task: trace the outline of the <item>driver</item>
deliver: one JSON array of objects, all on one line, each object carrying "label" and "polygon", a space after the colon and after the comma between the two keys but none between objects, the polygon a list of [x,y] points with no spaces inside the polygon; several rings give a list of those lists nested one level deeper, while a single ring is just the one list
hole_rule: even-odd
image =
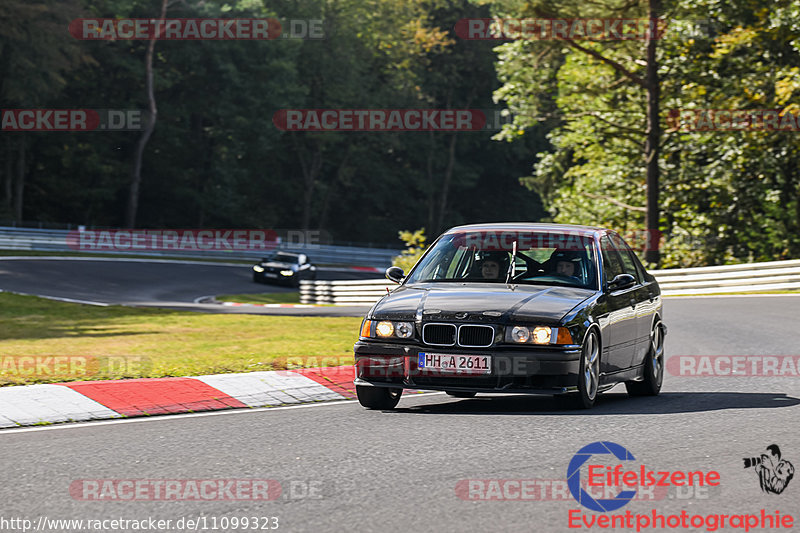
[{"label": "driver", "polygon": [[571,278],[582,283],[581,276],[580,264],[582,257],[578,254],[571,251],[555,250],[548,261],[550,264],[550,273],[559,276]]},{"label": "driver", "polygon": [[575,277],[575,265],[573,262],[565,260],[559,260],[556,264],[556,272],[558,275],[570,277]]}]

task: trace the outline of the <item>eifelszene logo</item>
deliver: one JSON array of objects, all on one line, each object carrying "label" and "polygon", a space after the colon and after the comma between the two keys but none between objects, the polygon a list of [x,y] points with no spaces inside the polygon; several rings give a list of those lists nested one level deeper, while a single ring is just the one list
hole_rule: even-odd
[{"label": "eifelszene logo", "polygon": [[781,452],[778,444],[772,444],[766,447],[767,452],[758,457],[743,458],[744,468],[753,468],[759,478],[761,490],[769,494],[781,494],[786,488],[793,477],[794,473],[794,468],[792,463],[781,458]]},{"label": "eifelszene logo", "polygon": [[[612,442],[604,441],[589,444],[580,449],[572,458],[567,468],[567,479],[569,491],[575,500],[582,505],[594,511],[605,512],[616,510],[627,504],[636,494],[636,490],[621,490],[613,499],[595,499],[585,490],[581,487],[580,469],[593,455],[606,454],[611,454],[621,461],[635,461],[634,456],[625,448]],[[591,474],[589,484],[592,485]]]},{"label": "eifelszene logo", "polygon": [[[637,461],[632,453],[619,444],[607,441],[600,441],[588,444],[579,450],[570,461],[567,471],[567,484],[572,497],[583,506],[591,510],[605,513],[616,510],[624,506],[636,496],[638,487],[661,487],[718,486],[720,482],[720,474],[715,471],[654,471],[641,464],[627,471],[622,463],[611,466],[607,464],[609,457],[597,456],[612,456],[621,462]],[[586,489],[601,488],[604,495],[615,489],[619,490],[614,497],[595,499],[581,484],[581,468],[586,465]]]}]

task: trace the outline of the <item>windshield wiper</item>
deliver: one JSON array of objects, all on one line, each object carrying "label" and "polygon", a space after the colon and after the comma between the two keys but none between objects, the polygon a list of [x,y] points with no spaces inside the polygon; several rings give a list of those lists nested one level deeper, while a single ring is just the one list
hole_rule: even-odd
[{"label": "windshield wiper", "polygon": [[513,286],[508,282],[515,276],[516,266],[516,260],[515,262],[517,251],[517,241],[514,241],[512,248],[512,255],[510,264],[507,273],[506,281],[505,282],[510,290],[514,290]]}]

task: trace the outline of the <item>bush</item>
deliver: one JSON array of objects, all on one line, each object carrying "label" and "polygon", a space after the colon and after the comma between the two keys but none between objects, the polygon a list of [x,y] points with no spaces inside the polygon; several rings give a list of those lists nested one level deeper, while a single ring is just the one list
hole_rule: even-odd
[{"label": "bush", "polygon": [[395,257],[392,262],[393,266],[397,266],[402,268],[407,274],[423,254],[426,248],[425,242],[426,238],[424,233],[426,229],[422,228],[413,232],[409,231],[399,231],[399,239],[406,243],[406,248],[401,255]]}]

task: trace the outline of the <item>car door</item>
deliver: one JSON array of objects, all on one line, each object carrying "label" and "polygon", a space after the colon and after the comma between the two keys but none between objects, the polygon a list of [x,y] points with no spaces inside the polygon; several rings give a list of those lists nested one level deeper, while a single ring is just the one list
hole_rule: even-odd
[{"label": "car door", "polygon": [[630,289],[630,298],[635,314],[635,343],[629,351],[630,355],[630,361],[629,366],[635,366],[642,363],[649,347],[650,326],[652,322],[653,314],[652,306],[648,305],[652,300],[651,291],[645,283],[643,268],[632,250],[618,234],[611,234],[610,236],[614,245],[620,256],[624,272],[632,275],[636,280],[636,285]]},{"label": "car door", "polygon": [[608,236],[604,235],[600,240],[601,253],[603,262],[603,289],[607,313],[605,317],[606,325],[603,334],[604,353],[605,359],[604,372],[611,373],[619,371],[629,367],[632,360],[632,352],[636,344],[637,326],[635,312],[635,307],[632,303],[635,287],[621,290],[610,290],[608,284],[619,274],[624,273],[623,263],[615,246]]}]

